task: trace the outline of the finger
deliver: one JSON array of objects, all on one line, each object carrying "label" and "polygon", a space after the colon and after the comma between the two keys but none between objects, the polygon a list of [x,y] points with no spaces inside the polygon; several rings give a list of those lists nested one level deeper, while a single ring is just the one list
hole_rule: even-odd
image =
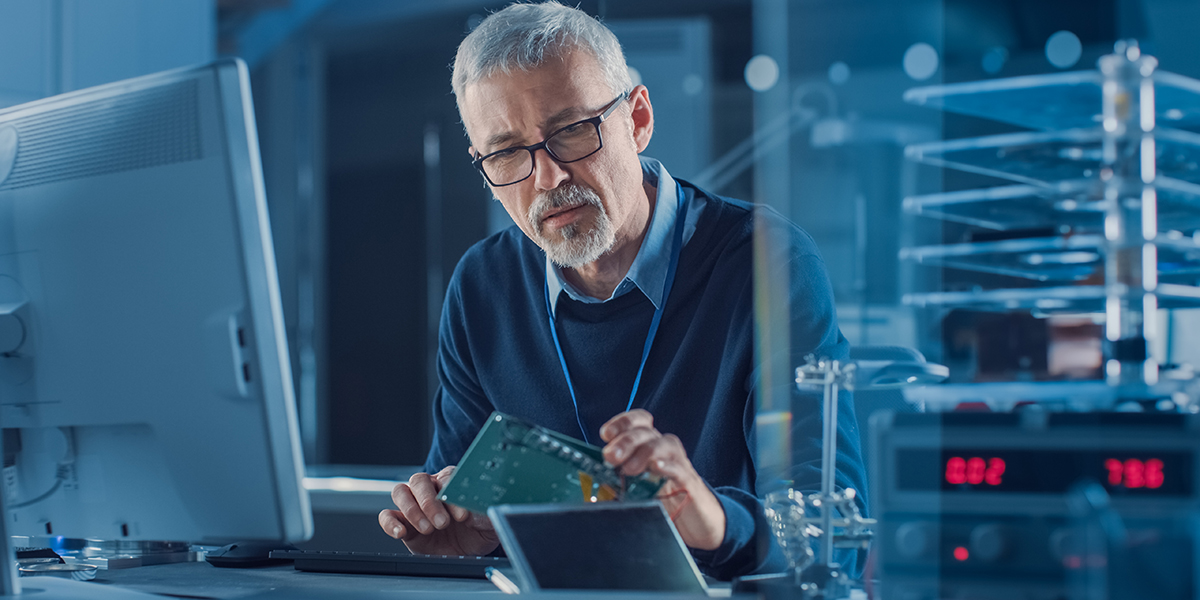
[{"label": "finger", "polygon": [[620,466],[627,460],[642,446],[661,438],[662,434],[652,428],[638,427],[624,432],[612,440],[603,450],[603,456],[608,463],[614,466]]},{"label": "finger", "polygon": [[460,523],[465,522],[470,518],[472,513],[468,510],[459,506],[447,503],[445,506],[449,513],[451,518]]},{"label": "finger", "polygon": [[[465,522],[470,516],[470,511],[461,507],[448,503],[444,503],[444,507],[449,513],[451,518],[458,522]],[[435,483],[439,492],[444,489],[446,484],[454,473],[456,469],[455,465],[451,465],[438,472],[434,477]]]},{"label": "finger", "polygon": [[412,489],[412,482],[420,476],[429,477],[425,474],[417,474],[410,479],[410,483],[397,485],[392,494],[393,501],[402,514],[404,519],[421,534],[429,534],[434,531],[431,520],[423,511]]},{"label": "finger", "polygon": [[494,530],[494,527],[490,519],[487,515],[472,512],[468,512],[468,518],[467,525],[473,529],[480,531],[489,532]]},{"label": "finger", "polygon": [[[424,474],[417,474],[426,476],[411,478],[409,485],[414,497],[422,512],[435,529],[441,530],[450,525],[451,519],[443,504],[438,498],[440,487],[436,482],[435,477],[430,477]],[[413,521],[423,533],[430,533],[417,521]]]},{"label": "finger", "polygon": [[677,481],[686,471],[682,466],[689,463],[685,452],[677,437],[667,433],[652,442],[640,446],[622,467],[622,472],[627,475],[635,475],[648,471]]},{"label": "finger", "polygon": [[439,492],[449,480],[456,470],[456,466],[452,465],[443,469],[433,476],[437,484]]},{"label": "finger", "polygon": [[415,532],[410,529],[404,522],[402,513],[395,510],[384,509],[379,514],[378,519],[381,527],[387,535],[393,538],[402,540],[407,537],[411,537]]},{"label": "finger", "polygon": [[650,412],[643,409],[636,409],[616,415],[602,426],[600,431],[602,440],[609,442],[616,438],[618,435],[636,427],[642,427],[653,428],[653,418]]}]

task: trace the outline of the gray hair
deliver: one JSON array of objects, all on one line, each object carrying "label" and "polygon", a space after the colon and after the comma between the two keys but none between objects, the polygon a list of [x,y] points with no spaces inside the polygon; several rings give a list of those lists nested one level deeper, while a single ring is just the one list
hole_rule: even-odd
[{"label": "gray hair", "polygon": [[576,48],[590,52],[596,59],[613,94],[618,94],[633,87],[622,49],[615,35],[597,20],[579,9],[565,6],[554,0],[536,4],[516,3],[488,16],[460,44],[453,66],[452,85],[461,115],[465,88],[498,72],[509,74],[515,70],[530,71],[544,64],[548,59],[560,56],[564,50]]}]

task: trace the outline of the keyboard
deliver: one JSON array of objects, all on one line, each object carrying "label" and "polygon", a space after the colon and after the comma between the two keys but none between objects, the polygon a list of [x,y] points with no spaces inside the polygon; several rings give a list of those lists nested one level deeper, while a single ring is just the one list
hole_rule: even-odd
[{"label": "keyboard", "polygon": [[407,576],[438,577],[486,578],[485,571],[486,567],[509,568],[511,564],[507,558],[492,557],[421,555],[402,553],[385,553],[329,551],[275,550],[269,554],[272,559],[293,560],[295,570],[328,573],[378,574]]}]

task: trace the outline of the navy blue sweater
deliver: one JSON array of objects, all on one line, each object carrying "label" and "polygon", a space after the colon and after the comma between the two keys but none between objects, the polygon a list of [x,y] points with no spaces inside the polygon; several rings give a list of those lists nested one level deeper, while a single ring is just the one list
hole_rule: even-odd
[{"label": "navy blue sweater", "polygon": [[[686,202],[705,205],[694,234],[682,250],[674,285],[633,406],[653,413],[657,430],[678,435],[696,469],[716,493],[728,517],[725,540],[716,551],[692,550],[701,570],[717,578],[784,570],[787,565],[777,545],[767,543],[768,529],[756,492],[769,483],[759,480],[756,467],[754,291],[752,275],[754,219],[787,243],[770,266],[787,272],[790,279],[792,366],[799,364],[808,352],[845,361],[849,345],[838,329],[831,286],[813,240],[806,233],[771,210],[708,194],[681,180]],[[515,226],[475,244],[459,262],[448,288],[440,325],[438,367],[441,386],[434,399],[435,438],[424,469],[431,473],[458,462],[492,411],[511,414],[577,438],[582,437],[549,328],[544,294],[545,254]],[[599,426],[626,408],[654,308],[648,298],[636,289],[604,304],[580,303],[561,293],[556,310],[558,333],[578,399],[580,413],[590,439],[599,440]],[[821,436],[821,395],[795,393],[793,385],[793,487],[805,491],[820,490]],[[838,485],[865,492],[865,474],[859,451],[859,433],[849,394],[842,394],[839,413]],[[838,557],[851,570],[852,554]]]}]

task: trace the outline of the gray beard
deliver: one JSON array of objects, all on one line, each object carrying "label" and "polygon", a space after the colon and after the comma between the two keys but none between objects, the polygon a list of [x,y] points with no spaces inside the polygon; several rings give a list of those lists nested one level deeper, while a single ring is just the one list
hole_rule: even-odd
[{"label": "gray beard", "polygon": [[[551,261],[562,268],[577,268],[594,261],[612,249],[615,243],[615,230],[598,196],[592,189],[572,184],[568,184],[539,194],[526,215],[531,225],[536,243],[544,250]],[[559,229],[560,239],[552,239],[546,235],[541,222],[542,216],[551,209],[580,206],[590,204],[596,208],[597,215],[591,227],[585,229],[588,223],[575,223]]]}]

